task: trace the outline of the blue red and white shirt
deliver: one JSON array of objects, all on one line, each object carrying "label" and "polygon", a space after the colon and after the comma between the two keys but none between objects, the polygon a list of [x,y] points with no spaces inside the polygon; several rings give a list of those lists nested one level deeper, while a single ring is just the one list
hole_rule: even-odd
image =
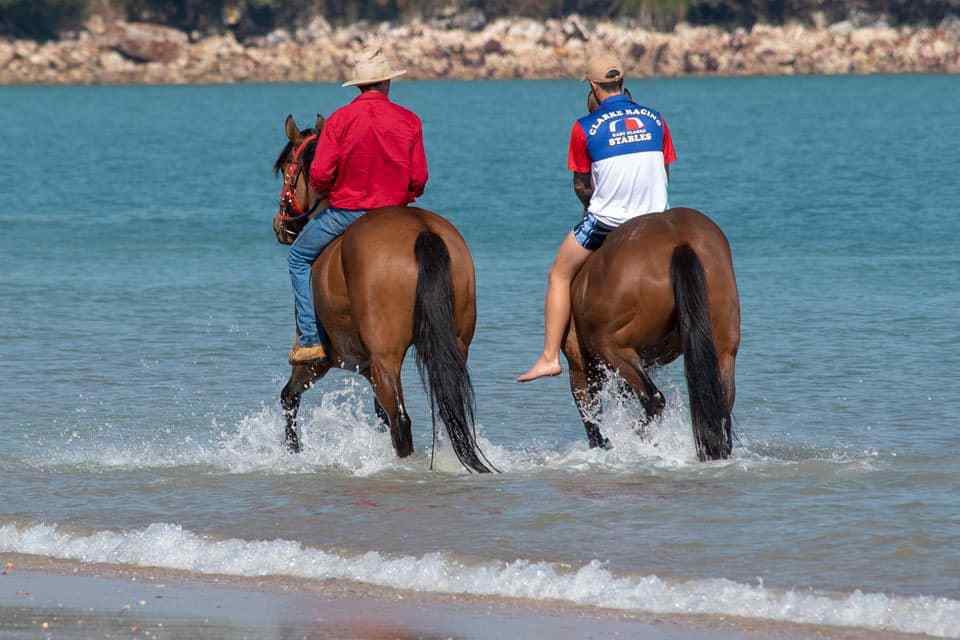
[{"label": "blue red and white shirt", "polygon": [[571,171],[592,174],[593,192],[588,209],[601,223],[615,227],[636,216],[668,209],[667,188],[668,177],[666,169],[677,157],[666,121],[658,112],[638,104],[625,95],[617,95],[605,99],[596,111],[579,119],[573,126],[568,155],[568,166]]}]

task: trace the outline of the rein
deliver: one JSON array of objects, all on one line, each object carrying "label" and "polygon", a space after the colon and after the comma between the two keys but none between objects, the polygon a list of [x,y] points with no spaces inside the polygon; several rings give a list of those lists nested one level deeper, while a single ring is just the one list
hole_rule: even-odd
[{"label": "rein", "polygon": [[[297,148],[292,152],[290,160],[284,174],[284,185],[280,195],[279,208],[279,218],[283,221],[295,220],[312,215],[323,200],[319,198],[308,210],[304,210],[297,200],[295,192],[297,184],[304,172],[301,161],[301,157],[308,144],[317,140],[320,134],[312,134],[307,136]],[[309,185],[306,190],[309,192]]]}]

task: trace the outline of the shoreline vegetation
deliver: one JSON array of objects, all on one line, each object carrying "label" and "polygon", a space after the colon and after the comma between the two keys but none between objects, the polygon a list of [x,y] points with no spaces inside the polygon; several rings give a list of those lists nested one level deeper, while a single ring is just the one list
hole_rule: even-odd
[{"label": "shoreline vegetation", "polygon": [[621,54],[630,77],[705,75],[739,76],[764,75],[912,73],[960,73],[960,18],[948,16],[937,25],[889,25],[882,19],[865,26],[854,20],[774,25],[760,23],[734,29],[677,23],[671,31],[655,31],[623,20],[597,19],[575,15],[548,19],[506,17],[465,26],[418,19],[397,23],[369,23],[335,26],[318,16],[296,29],[279,29],[240,40],[230,31],[205,35],[147,22],[134,22],[94,15],[76,30],[62,33],[58,39],[40,41],[0,36],[0,84],[162,84],[343,81],[356,53],[370,44],[378,44],[414,79],[539,79],[580,78],[588,49],[596,44],[609,47]]}]

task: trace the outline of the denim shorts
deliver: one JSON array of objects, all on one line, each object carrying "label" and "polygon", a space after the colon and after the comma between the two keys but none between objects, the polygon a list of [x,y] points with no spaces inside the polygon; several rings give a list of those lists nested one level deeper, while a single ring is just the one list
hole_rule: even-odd
[{"label": "denim shorts", "polygon": [[583,220],[574,227],[573,231],[575,238],[580,245],[587,250],[594,251],[600,248],[606,238],[615,228],[601,223],[592,213],[587,213]]}]

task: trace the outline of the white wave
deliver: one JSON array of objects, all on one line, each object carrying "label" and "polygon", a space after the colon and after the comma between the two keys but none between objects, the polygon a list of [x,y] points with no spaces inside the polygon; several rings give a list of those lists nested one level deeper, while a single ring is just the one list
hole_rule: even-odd
[{"label": "white wave", "polygon": [[470,565],[440,551],[419,557],[390,557],[374,552],[348,557],[286,540],[263,541],[219,540],[202,537],[173,524],[154,524],[144,529],[125,532],[101,531],[91,535],[75,535],[44,523],[20,527],[10,524],[0,527],[0,552],[26,553],[87,562],[124,564],[184,570],[198,573],[243,576],[274,575],[313,579],[345,579],[388,587],[426,592],[559,600],[583,605],[666,614],[721,614],[768,620],[927,634],[949,638],[960,638],[960,601],[933,597],[903,597],[874,593],[827,594],[808,590],[779,592],[759,585],[748,585],[724,579],[668,581],[656,576],[617,575],[595,560],[573,571],[555,563],[521,560]]}]

